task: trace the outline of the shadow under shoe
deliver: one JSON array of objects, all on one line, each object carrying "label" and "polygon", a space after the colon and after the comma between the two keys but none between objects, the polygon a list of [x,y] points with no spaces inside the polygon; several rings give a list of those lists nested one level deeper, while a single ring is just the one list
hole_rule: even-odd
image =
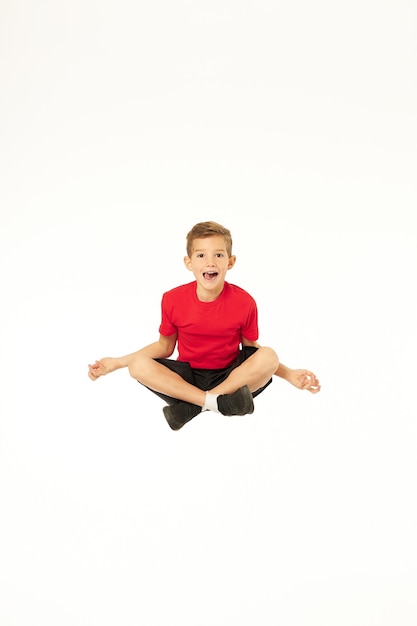
[{"label": "shadow under shoe", "polygon": [[179,402],[175,404],[163,407],[163,412],[168,424],[172,430],[176,431],[183,427],[188,422],[196,416],[202,411],[202,407],[186,402]]},{"label": "shadow under shoe", "polygon": [[252,393],[247,385],[245,385],[234,392],[230,394],[223,394],[218,396],[217,400],[219,411],[224,415],[230,416],[235,415],[244,415],[254,413],[254,406]]}]

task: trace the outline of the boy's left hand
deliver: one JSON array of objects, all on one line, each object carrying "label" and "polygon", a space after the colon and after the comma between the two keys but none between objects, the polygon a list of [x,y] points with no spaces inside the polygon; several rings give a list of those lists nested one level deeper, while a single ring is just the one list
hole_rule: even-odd
[{"label": "boy's left hand", "polygon": [[311,393],[315,394],[319,392],[321,388],[319,381],[314,374],[310,371],[303,369],[297,369],[291,371],[289,376],[288,381],[296,387],[301,390],[306,390]]}]

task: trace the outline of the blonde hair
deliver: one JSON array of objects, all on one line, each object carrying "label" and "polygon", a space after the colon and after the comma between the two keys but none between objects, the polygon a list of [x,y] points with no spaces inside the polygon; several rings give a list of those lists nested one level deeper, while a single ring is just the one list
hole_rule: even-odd
[{"label": "blonde hair", "polygon": [[212,236],[219,235],[224,238],[226,246],[226,251],[229,257],[232,255],[232,238],[231,233],[228,229],[217,223],[212,221],[205,222],[201,222],[192,227],[186,238],[187,244],[187,255],[191,258],[192,250],[192,246],[194,239],[211,237]]}]

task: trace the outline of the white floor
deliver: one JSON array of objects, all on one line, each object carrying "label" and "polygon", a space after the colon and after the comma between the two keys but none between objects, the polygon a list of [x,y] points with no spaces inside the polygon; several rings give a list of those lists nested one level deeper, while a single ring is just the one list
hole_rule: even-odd
[{"label": "white floor", "polygon": [[[253,626],[414,626],[417,622],[417,550],[415,361],[417,305],[414,298],[417,257],[415,241],[417,105],[414,83],[416,6],[411,2],[381,4],[368,0],[337,9],[324,2],[268,3],[105,3],[99,6],[85,0],[67,6],[24,2],[0,7],[0,299],[0,626]],[[227,279],[247,289],[258,300],[261,344],[274,346],[285,365],[313,369],[324,385],[318,396],[302,393],[278,378],[256,401],[256,413],[240,419],[204,414],[174,434],[164,421],[161,401],[121,371],[93,384],[87,377],[87,364],[96,358],[130,352],[158,338],[161,292],[191,279],[182,264],[186,234],[195,222],[213,218],[232,229],[237,263]]]},{"label": "white floor", "polygon": [[[2,624],[176,624],[223,625],[260,623],[389,625],[397,622],[411,626],[416,619],[416,505],[413,493],[416,464],[412,421],[401,414],[395,416],[342,408],[331,410],[336,392],[328,389],[315,399],[281,387],[278,380],[258,402],[255,415],[235,419],[205,414],[175,434],[163,422],[158,399],[147,400],[144,390],[120,381],[98,391],[82,392],[82,403],[70,398],[68,404],[46,402],[48,416],[38,399],[32,412],[30,405],[3,428],[2,479]],[[118,411],[116,395],[121,392],[126,396]]]}]

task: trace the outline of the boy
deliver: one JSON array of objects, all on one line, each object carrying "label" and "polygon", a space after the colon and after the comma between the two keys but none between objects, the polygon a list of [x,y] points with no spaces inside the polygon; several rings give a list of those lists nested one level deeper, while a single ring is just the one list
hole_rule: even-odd
[{"label": "boy", "polygon": [[[160,335],[157,341],[132,354],[118,358],[104,358],[89,367],[89,377],[94,381],[103,375],[127,366],[130,375],[166,401],[163,411],[169,426],[174,430],[178,430],[202,411],[210,410],[227,415],[244,415],[254,412],[253,399],[271,383],[274,374],[286,380],[298,388],[307,390],[314,394],[320,391],[319,382],[314,374],[307,370],[293,370],[280,363],[274,350],[257,344],[258,334],[257,309],[255,301],[246,291],[225,281],[227,271],[234,266],[236,258],[232,253],[232,239],[230,231],[216,222],[202,222],[195,225],[187,235],[187,255],[184,259],[185,267],[194,274],[195,281],[175,288],[162,295],[162,319],[159,329]],[[169,359],[177,344],[178,360]]]}]

